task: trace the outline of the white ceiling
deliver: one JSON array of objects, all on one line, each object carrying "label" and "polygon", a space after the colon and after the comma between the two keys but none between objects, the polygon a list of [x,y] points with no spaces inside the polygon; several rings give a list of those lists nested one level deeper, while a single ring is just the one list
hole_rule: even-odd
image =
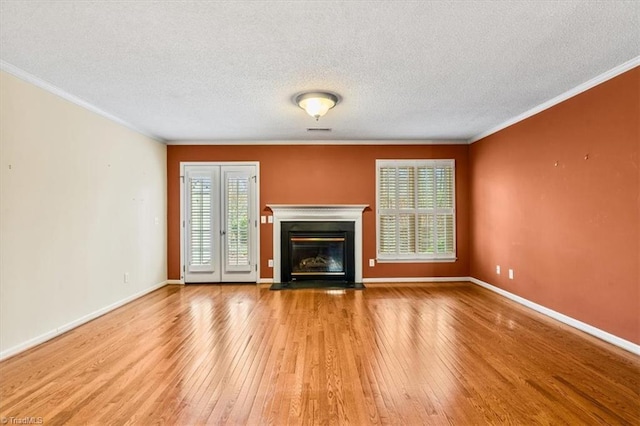
[{"label": "white ceiling", "polygon": [[[167,140],[265,141],[431,139],[468,140],[640,55],[640,1],[241,1],[0,1],[0,57],[4,70],[24,72],[78,98],[148,134]],[[341,94],[343,101],[318,123],[293,104],[292,98],[303,90],[326,89]],[[307,127],[332,127],[330,134],[307,133]]]}]

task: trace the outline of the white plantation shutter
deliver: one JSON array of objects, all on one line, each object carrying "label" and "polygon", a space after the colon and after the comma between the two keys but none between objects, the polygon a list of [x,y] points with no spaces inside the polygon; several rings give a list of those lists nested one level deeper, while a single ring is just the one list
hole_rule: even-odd
[{"label": "white plantation shutter", "polygon": [[454,205],[453,190],[453,169],[450,167],[435,167],[436,185],[436,227],[438,236],[436,249],[438,253],[449,253],[454,251],[454,240],[455,236],[454,227],[454,214],[453,209]]},{"label": "white plantation shutter", "polygon": [[414,167],[398,167],[397,170],[398,183],[397,188],[397,201],[399,209],[413,209],[415,206],[415,171]]},{"label": "white plantation shutter", "polygon": [[377,206],[378,256],[379,260],[454,260],[456,255],[455,240],[455,160],[377,160]]},{"label": "white plantation shutter", "polygon": [[403,255],[415,253],[415,214],[401,214],[399,215],[398,226],[398,252]]},{"label": "white plantation shutter", "polygon": [[379,187],[378,194],[378,205],[384,209],[394,209],[396,205],[396,167],[379,167],[379,176],[378,183]]},{"label": "white plantation shutter", "polygon": [[249,255],[250,223],[250,174],[242,172],[227,172],[225,175],[226,237],[225,258],[225,269],[228,271],[247,271],[251,268]]},{"label": "white plantation shutter", "polygon": [[379,220],[379,232],[378,230],[379,239],[378,252],[384,255],[393,255],[397,253],[396,223],[396,215],[380,215]]},{"label": "white plantation shutter", "polygon": [[418,208],[425,209],[433,208],[435,205],[435,200],[433,196],[435,188],[435,176],[434,167],[423,166],[418,168]]},{"label": "white plantation shutter", "polygon": [[188,183],[187,187],[188,193],[187,199],[190,204],[190,215],[188,219],[190,223],[189,230],[187,256],[189,270],[192,271],[204,272],[213,270],[213,246],[212,242],[213,222],[213,207],[212,203],[213,197],[213,177],[208,173],[193,172],[188,177]]},{"label": "white plantation shutter", "polygon": [[434,229],[434,224],[435,218],[433,214],[418,214],[418,253],[422,255],[430,255],[435,253],[435,243],[436,241]]}]

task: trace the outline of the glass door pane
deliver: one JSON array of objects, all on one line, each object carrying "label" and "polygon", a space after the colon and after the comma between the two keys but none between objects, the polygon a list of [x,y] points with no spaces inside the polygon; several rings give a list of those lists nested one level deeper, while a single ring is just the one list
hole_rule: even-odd
[{"label": "glass door pane", "polygon": [[249,172],[229,171],[224,172],[225,179],[224,191],[225,199],[225,217],[226,222],[224,231],[225,241],[225,271],[248,271],[251,269],[250,256],[250,235],[251,229],[250,198],[251,176]]},{"label": "glass door pane", "polygon": [[184,253],[184,276],[185,282],[215,282],[220,281],[220,249],[220,201],[220,189],[219,168],[204,166],[193,166],[185,168],[184,183],[185,202],[184,223],[185,240]]}]

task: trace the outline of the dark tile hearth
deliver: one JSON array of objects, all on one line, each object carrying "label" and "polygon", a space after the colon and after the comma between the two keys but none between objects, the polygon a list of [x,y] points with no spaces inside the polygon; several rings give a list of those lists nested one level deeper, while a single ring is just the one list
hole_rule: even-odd
[{"label": "dark tile hearth", "polygon": [[331,281],[314,281],[306,280],[302,281],[281,283],[275,283],[271,285],[270,290],[304,289],[319,289],[334,290],[349,289],[360,290],[365,289],[364,283],[362,283]]}]

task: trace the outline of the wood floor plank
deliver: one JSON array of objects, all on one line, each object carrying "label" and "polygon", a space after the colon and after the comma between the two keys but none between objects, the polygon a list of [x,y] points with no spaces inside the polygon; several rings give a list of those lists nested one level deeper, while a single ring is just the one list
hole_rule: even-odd
[{"label": "wood floor plank", "polygon": [[348,424],[357,425],[400,424],[640,424],[640,358],[468,283],[413,284],[378,284],[361,291],[328,291],[313,289],[273,292],[264,287],[241,285],[167,286],[46,343],[0,363],[0,418],[41,417],[46,425],[105,424],[182,424],[284,425]]}]

